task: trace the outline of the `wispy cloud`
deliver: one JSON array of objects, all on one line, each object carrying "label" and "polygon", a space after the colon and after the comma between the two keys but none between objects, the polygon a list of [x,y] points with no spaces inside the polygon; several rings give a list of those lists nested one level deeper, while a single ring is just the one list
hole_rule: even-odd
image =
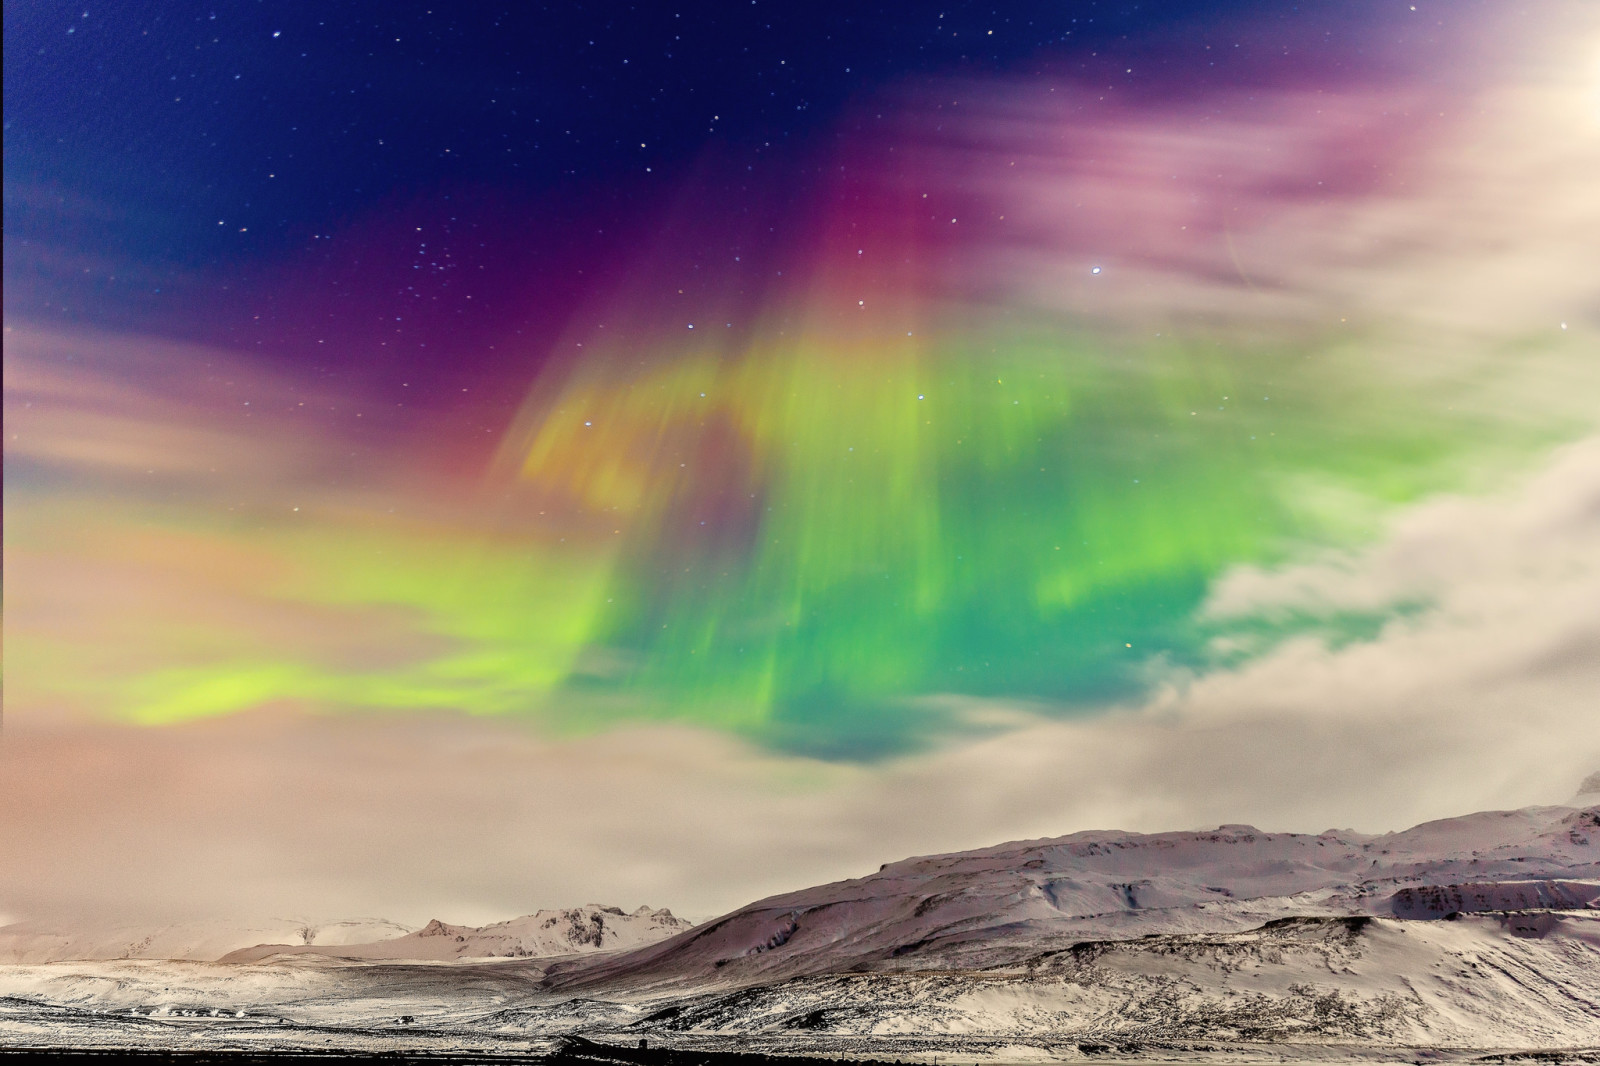
[{"label": "wispy cloud", "polygon": [[576,740],[551,740],[511,721],[430,716],[324,717],[267,712],[158,730],[52,721],[26,714],[7,724],[0,842],[17,860],[0,873],[0,895],[15,912],[378,913],[416,921],[435,914],[471,921],[589,899],[711,912],[799,884],[861,874],[900,857],[1101,826],[1149,830],[1248,821],[1273,829],[1392,828],[1469,809],[1563,801],[1600,759],[1591,727],[1600,675],[1600,439],[1565,449],[1528,483],[1494,497],[1432,501],[1399,517],[1389,538],[1365,551],[1277,571],[1241,570],[1220,583],[1211,608],[1220,614],[1374,605],[1426,593],[1430,604],[1367,641],[1337,647],[1306,636],[1240,668],[1174,683],[1151,702],[1080,720],[1051,721],[1016,703],[964,701],[959,710],[999,730],[931,754],[866,768],[768,753],[728,736],[679,726],[620,729]]},{"label": "wispy cloud", "polygon": [[738,341],[649,343],[648,324],[609,349],[594,329],[581,375],[538,384],[494,471],[453,469],[430,453],[429,426],[399,405],[235,354],[138,337],[6,325],[6,727],[0,797],[1,899],[9,909],[370,911],[475,920],[587,899],[710,910],[907,855],[1099,826],[1145,829],[1246,820],[1282,828],[1386,828],[1476,807],[1559,800],[1600,761],[1592,695],[1600,689],[1600,288],[1600,128],[1591,13],[1534,68],[1512,63],[1456,100],[1416,89],[1284,92],[1106,112],[1049,85],[957,87],[963,102],[916,135],[902,181],[927,182],[937,264],[878,269],[848,210],[822,221],[821,265]]}]

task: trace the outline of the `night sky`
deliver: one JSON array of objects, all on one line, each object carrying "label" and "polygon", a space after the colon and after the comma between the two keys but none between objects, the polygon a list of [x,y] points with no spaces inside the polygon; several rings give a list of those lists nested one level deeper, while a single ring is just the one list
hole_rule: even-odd
[{"label": "night sky", "polygon": [[[797,213],[826,189],[829,151],[847,136],[882,148],[909,135],[895,120],[943,102],[916,97],[941,81],[1051,80],[1121,106],[1155,109],[1237,92],[1330,91],[1413,78],[1439,64],[1442,47],[1469,27],[1474,5],[1452,5],[1448,20],[1418,17],[1402,4],[1087,3],[909,8],[827,4],[557,5],[553,9],[455,10],[414,5],[162,5],[158,10],[19,4],[6,13],[7,313],[45,322],[97,323],[262,352],[272,359],[329,367],[367,383],[405,372],[439,388],[484,376],[519,390],[546,337],[641,256],[675,204],[703,204],[725,225],[676,240],[662,274],[686,274],[738,244],[757,257],[781,258]],[[529,349],[513,370],[487,346],[516,337]]]},{"label": "night sky", "polygon": [[[360,853],[313,846],[294,869],[184,907],[452,908],[459,919],[595,898],[717,905],[915,851],[1107,824],[1168,828],[1197,819],[1411,819],[1533,796],[1554,771],[1547,751],[1507,736],[1509,707],[1544,731],[1579,726],[1595,660],[1597,319],[1600,314],[1600,24],[1586,3],[1060,3],[891,7],[762,1],[696,5],[9,5],[4,18],[7,682],[8,846],[40,857],[1,887],[0,912],[105,911],[106,886],[123,879],[149,910],[221,846],[185,827],[200,808],[237,822],[236,846],[273,868],[305,816]],[[472,838],[454,872],[391,876],[408,825],[429,840]],[[1581,777],[1600,757],[1592,740],[1563,752],[1558,769]],[[139,860],[104,842],[132,832],[159,841]],[[671,832],[639,838],[639,810],[670,811]]]}]

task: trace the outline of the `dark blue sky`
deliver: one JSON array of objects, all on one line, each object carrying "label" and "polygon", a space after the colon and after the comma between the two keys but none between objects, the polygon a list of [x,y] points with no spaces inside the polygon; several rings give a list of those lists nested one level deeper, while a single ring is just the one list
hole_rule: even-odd
[{"label": "dark blue sky", "polygon": [[[130,328],[300,356],[333,337],[355,360],[381,357],[364,339],[428,258],[475,276],[476,307],[436,293],[414,336],[482,344],[509,329],[543,329],[648,241],[666,205],[686,192],[736,213],[805,194],[817,146],[850,107],[865,107],[892,87],[927,77],[1047,77],[1079,80],[1123,95],[1185,96],[1289,82],[1331,83],[1425,61],[1428,43],[1393,3],[1022,2],[892,5],[758,1],[729,3],[485,6],[433,4],[38,4],[7,7],[5,31],[6,313],[31,319]],[[532,288],[547,298],[496,301],[496,294]]]}]

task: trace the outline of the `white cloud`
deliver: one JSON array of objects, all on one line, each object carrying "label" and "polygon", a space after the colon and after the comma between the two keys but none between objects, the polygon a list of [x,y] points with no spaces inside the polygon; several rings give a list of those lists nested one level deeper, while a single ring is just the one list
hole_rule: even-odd
[{"label": "white cloud", "polygon": [[967,85],[961,119],[941,115],[932,141],[940,171],[958,175],[1006,220],[988,229],[988,248],[965,256],[972,286],[1013,308],[1016,302],[1078,323],[1104,319],[1151,332],[1205,324],[1281,343],[1287,329],[1364,346],[1383,336],[1383,372],[1469,376],[1526,362],[1529,344],[1594,343],[1600,309],[1600,198],[1593,195],[1600,154],[1592,56],[1600,28],[1592,5],[1546,4],[1537,16],[1483,20],[1500,31],[1479,58],[1463,57],[1461,77],[1302,91],[1211,93],[1170,109],[1121,106],[1074,84]]},{"label": "white cloud", "polygon": [[[1600,757],[1600,437],[1561,450],[1520,488],[1494,497],[1435,499],[1396,515],[1387,537],[1367,549],[1274,570],[1241,567],[1218,582],[1206,610],[1214,617],[1381,610],[1401,601],[1423,603],[1368,641],[1336,646],[1307,635],[1237,668],[1173,683],[1145,705],[1059,721],[1016,706],[965,700],[967,713],[1005,728],[933,753],[873,767],[828,764],[758,750],[728,737],[679,727],[636,727],[576,740],[549,740],[510,720],[424,715],[314,716],[279,709],[155,730],[110,725],[11,700],[0,765],[0,911],[16,915],[381,914],[400,920],[482,921],[581,901],[665,905],[702,915],[775,891],[866,872],[903,856],[1098,827],[1156,830],[1234,821],[1313,831],[1336,825],[1377,831],[1478,808],[1564,800]],[[1473,116],[1421,160],[1434,171],[1393,195],[1282,205],[1258,220],[1101,276],[1051,276],[1022,250],[1015,265],[1053,309],[1143,313],[1151,308],[1221,308],[1256,323],[1351,307],[1376,320],[1403,321],[1379,353],[1420,373],[1512,366],[1473,400],[1528,420],[1593,410],[1600,201],[1592,194],[1600,127],[1582,124],[1581,69],[1559,53],[1543,75],[1485,91]],[[157,469],[209,499],[242,483],[276,507],[348,432],[290,414],[306,391],[239,366],[187,393],[179,377],[211,353],[147,352],[124,378],[56,355],[92,353],[89,341],[7,335],[7,455],[123,479]],[[1184,196],[1125,195],[1135,178],[1151,191],[1175,158],[1201,175],[1225,140],[1147,126],[1119,131],[1122,170],[1053,188],[1041,210],[1078,191],[1124,213],[1097,220],[1108,240],[1145,232],[1117,225],[1184,224]],[[1232,137],[1253,152],[1262,183],[1293,176],[1372,100],[1319,125],[1299,99]],[[29,564],[20,572],[74,602],[159,605],[154,589],[115,583],[113,570]],[[337,645],[333,621],[278,610],[251,614],[253,628]],[[206,622],[234,611],[209,579],[165,591]],[[1506,355],[1504,339],[1554,329],[1537,364]],[[276,416],[239,413],[255,395],[270,396]],[[349,507],[349,488],[318,494],[328,509]],[[1236,257],[1270,298],[1241,283]],[[191,408],[213,403],[229,417],[197,417]],[[1274,153],[1297,146],[1285,170]],[[1061,243],[1039,254],[1059,264]]]},{"label": "white cloud", "polygon": [[1563,801],[1600,758],[1600,437],[1564,450],[1517,491],[1496,498],[1434,500],[1398,517],[1390,537],[1367,551],[1273,572],[1240,570],[1219,583],[1210,610],[1223,613],[1377,605],[1425,592],[1433,606],[1390,625],[1373,641],[1335,648],[1305,637],[1245,666],[1168,689],[1144,706],[1066,722],[1028,716],[1024,709],[982,704],[972,710],[1021,724],[977,742],[876,767],[832,765],[759,751],[727,737],[675,727],[633,728],[572,741],[543,740],[511,721],[421,716],[311,716],[268,712],[156,730],[12,717],[0,764],[0,908],[14,914],[377,914],[414,922],[436,915],[471,922],[583,901],[672,906],[693,915],[722,910],[768,893],[862,873],[904,856],[1099,827],[1157,830],[1246,820],[1277,829],[1392,828],[1478,808]]}]

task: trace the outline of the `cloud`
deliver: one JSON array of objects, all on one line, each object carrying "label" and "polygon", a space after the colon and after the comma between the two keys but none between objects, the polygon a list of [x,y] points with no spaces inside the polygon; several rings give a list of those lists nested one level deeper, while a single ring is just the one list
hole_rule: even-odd
[{"label": "cloud", "polygon": [[1600,155],[1592,54],[1600,33],[1593,11],[1567,6],[1562,17],[1511,27],[1474,62],[1476,85],[1450,79],[1284,91],[1216,92],[1170,107],[1132,107],[1073,83],[963,86],[959,116],[939,115],[937,131],[924,131],[936,172],[952,173],[998,221],[983,223],[985,254],[966,254],[966,283],[1011,307],[1157,330],[1208,325],[1251,337],[1343,323],[1346,334],[1380,328],[1410,363],[1423,354],[1459,373],[1466,361],[1504,360],[1504,350],[1463,352],[1462,343],[1583,328],[1591,343],[1600,313],[1600,203],[1592,192]]},{"label": "cloud", "polygon": [[1488,497],[1435,499],[1400,513],[1386,538],[1368,549],[1274,570],[1242,566],[1216,583],[1206,610],[1211,617],[1237,620],[1260,614],[1383,610],[1400,602],[1426,605],[1392,619],[1373,640],[1334,644],[1311,635],[1291,640],[1243,666],[1172,684],[1148,704],[1089,722],[1039,725],[951,754],[935,773],[960,780],[1005,782],[1015,817],[1026,818],[1042,782],[1014,765],[1044,764],[1060,775],[1060,791],[1116,820],[1118,811],[1143,826],[1237,819],[1311,830],[1329,822],[1381,830],[1476,807],[1561,801],[1600,756],[1594,693],[1600,690],[1600,437],[1559,450],[1545,468],[1515,490]]},{"label": "cloud", "polygon": [[430,440],[430,420],[330,390],[312,373],[293,375],[214,349],[154,339],[99,333],[59,333],[25,325],[6,328],[6,416],[8,709],[15,715],[107,715],[150,724],[292,701],[300,704],[528,711],[583,646],[582,604],[601,596],[604,572],[537,529],[493,532],[513,509],[474,497],[478,482],[418,461]]},{"label": "cloud", "polygon": [[1475,809],[1562,801],[1600,761],[1593,694],[1600,689],[1600,437],[1561,450],[1524,484],[1493,497],[1434,499],[1399,515],[1386,539],[1366,550],[1276,570],[1238,569],[1216,585],[1208,610],[1219,618],[1288,610],[1323,611],[1426,598],[1427,606],[1393,621],[1372,640],[1335,646],[1310,636],[1291,641],[1243,667],[1173,683],[1149,703],[1074,721],[1045,720],[1019,704],[964,702],[998,732],[930,754],[866,768],[768,753],[727,736],[680,726],[633,727],[568,741],[545,739],[516,722],[439,715],[317,716],[274,710],[152,731],[26,716],[11,719],[0,757],[0,849],[14,858],[0,873],[0,907],[15,914],[378,914],[415,922],[435,915],[473,922],[575,902],[651,903],[703,915],[776,891],[862,873],[901,857],[1102,826],[1151,831],[1247,820],[1271,829],[1387,829]]},{"label": "cloud", "polygon": [[370,479],[375,449],[366,423],[351,425],[361,402],[218,349],[153,338],[88,331],[63,332],[24,323],[6,326],[5,409],[7,470],[27,470],[26,482],[90,481],[102,490],[112,487],[119,495],[159,500],[200,498],[221,505],[280,506],[286,490],[327,492],[330,467],[347,476],[355,469]]},{"label": "cloud", "polygon": [[[0,909],[21,914],[378,913],[401,920],[480,921],[587,900],[711,913],[770,892],[869,871],[894,858],[1098,827],[1153,830],[1245,820],[1280,829],[1385,829],[1477,808],[1560,801],[1600,762],[1594,695],[1600,691],[1600,437],[1564,447],[1517,487],[1425,501],[1390,515],[1366,548],[1226,571],[1211,587],[1200,619],[1250,656],[1227,669],[1161,675],[1150,699],[1088,713],[947,694],[929,702],[978,728],[931,752],[862,767],[775,753],[707,728],[638,724],[561,740],[520,721],[432,711],[444,704],[499,711],[564,674],[568,656],[610,661],[577,621],[548,641],[560,653],[529,676],[526,640],[573,602],[606,597],[603,558],[575,592],[527,562],[524,541],[486,544],[472,510],[410,470],[405,452],[343,397],[210,350],[6,327],[7,496],[6,562],[7,732],[0,758]],[[1041,148],[995,187],[1032,205],[1011,221],[1033,238],[995,246],[1000,288],[1018,283],[1034,310],[1101,316],[1155,330],[1168,312],[1278,331],[1286,320],[1351,318],[1363,328],[1317,350],[1420,386],[1408,394],[1555,436],[1594,422],[1600,228],[1591,177],[1600,161],[1589,68],[1571,57],[1592,40],[1585,22],[1539,73],[1482,89],[1458,115],[1421,116],[1429,138],[1384,141],[1367,163],[1405,162],[1402,182],[1330,198],[1274,191],[1316,179],[1354,128],[1391,106],[1433,106],[1424,97],[1282,97],[1197,134],[1166,117],[1089,129],[1099,170]],[[208,707],[249,713],[149,730],[77,714],[72,698],[115,712],[128,677],[180,688],[166,668],[196,666],[246,684]],[[1427,459],[1370,433],[1394,413],[1353,410],[1316,446],[1387,488]],[[1144,251],[1092,277],[1072,257],[1118,243]],[[1035,110],[997,132],[1036,144],[1052,115]],[[1222,161],[1236,178],[1196,214],[1208,168]],[[1506,477],[1507,464],[1472,453],[1475,488]],[[1349,614],[1374,620],[1370,633],[1323,635]],[[1331,487],[1308,484],[1287,495],[1312,510]],[[333,704],[384,707],[383,712],[306,713]]]}]

